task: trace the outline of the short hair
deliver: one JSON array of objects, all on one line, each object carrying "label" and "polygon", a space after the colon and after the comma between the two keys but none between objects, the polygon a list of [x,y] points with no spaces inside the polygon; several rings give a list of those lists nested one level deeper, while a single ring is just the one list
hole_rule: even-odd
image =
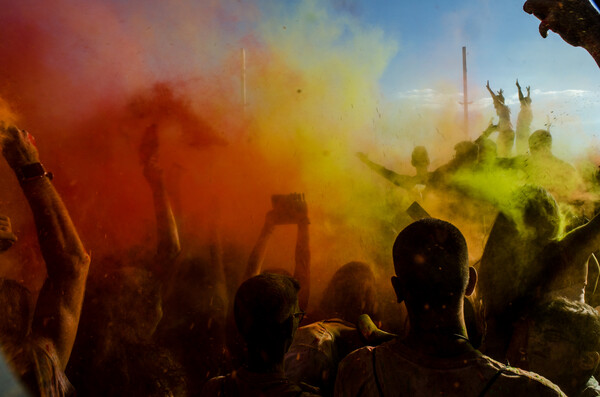
[{"label": "short hair", "polygon": [[370,266],[362,262],[354,261],[346,264],[341,267],[334,273],[323,294],[321,302],[321,309],[326,316],[339,315],[344,320],[355,323],[361,314],[365,314],[374,315],[375,307],[375,276]]},{"label": "short hair", "polygon": [[25,287],[15,280],[0,278],[0,305],[2,313],[0,317],[0,338],[9,340],[15,342],[19,342],[23,340],[29,331],[29,324],[31,312],[30,307],[30,291]]},{"label": "short hair", "polygon": [[430,161],[427,150],[424,146],[416,146],[413,150],[411,156],[411,165],[415,167],[419,165],[429,165]]},{"label": "short hair", "polygon": [[467,244],[464,237],[458,229],[450,223],[435,218],[428,218],[414,222],[401,231],[395,241],[393,248],[393,259],[396,274],[413,299],[423,302],[427,301],[433,303],[455,302],[463,299],[469,279]]},{"label": "short hair", "polygon": [[549,131],[540,129],[532,133],[528,140],[528,144],[531,151],[538,151],[541,149],[552,149],[552,137]]},{"label": "short hair", "polygon": [[524,185],[516,191],[513,197],[514,206],[522,213],[524,224],[530,227],[535,227],[539,234],[545,234],[552,238],[558,235],[561,226],[560,211],[557,203],[553,196],[540,186],[530,185]]},{"label": "short hair", "polygon": [[561,327],[570,334],[580,352],[589,351],[600,351],[600,314],[592,307],[585,303],[570,300],[560,297],[539,305],[532,315],[533,320],[537,324],[554,324]]},{"label": "short hair", "polygon": [[266,347],[277,341],[272,338],[280,339],[286,337],[287,327],[283,324],[289,319],[289,315],[298,300],[297,295],[300,288],[299,283],[293,278],[284,275],[264,273],[246,280],[238,289],[234,299],[234,315],[236,324],[246,343]]}]

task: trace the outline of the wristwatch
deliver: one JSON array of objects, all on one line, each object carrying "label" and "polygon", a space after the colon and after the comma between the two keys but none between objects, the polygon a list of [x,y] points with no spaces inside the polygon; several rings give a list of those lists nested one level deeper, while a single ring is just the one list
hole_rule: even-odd
[{"label": "wristwatch", "polygon": [[21,183],[28,182],[33,180],[40,179],[46,177],[52,181],[53,175],[51,172],[46,171],[41,163],[37,162],[23,166],[15,171],[17,177]]}]

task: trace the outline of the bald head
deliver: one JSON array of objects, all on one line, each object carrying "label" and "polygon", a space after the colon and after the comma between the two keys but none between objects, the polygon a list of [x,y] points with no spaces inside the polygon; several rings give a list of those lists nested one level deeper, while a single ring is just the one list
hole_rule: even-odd
[{"label": "bald head", "polygon": [[464,297],[469,281],[468,255],[466,242],[460,231],[450,223],[438,219],[428,218],[413,223],[400,232],[396,239],[393,249],[393,257],[397,281],[395,288],[399,298],[406,300],[407,305],[416,304],[419,308],[426,304],[444,305],[462,301]]}]

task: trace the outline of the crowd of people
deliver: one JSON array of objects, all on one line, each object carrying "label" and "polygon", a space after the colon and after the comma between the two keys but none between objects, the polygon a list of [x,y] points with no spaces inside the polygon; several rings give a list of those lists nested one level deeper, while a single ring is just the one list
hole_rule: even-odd
[{"label": "crowd of people", "polygon": [[[154,203],[157,243],[150,255],[112,258],[114,270],[93,281],[87,273],[94,264],[41,159],[31,134],[8,123],[0,123],[1,153],[13,172],[32,213],[47,277],[35,300],[25,287],[14,280],[0,279],[0,394],[10,396],[291,396],[600,396],[600,324],[598,283],[600,267],[595,255],[600,249],[600,221],[593,198],[600,185],[598,179],[580,175],[576,169],[552,154],[552,135],[546,130],[530,131],[532,119],[530,86],[525,97],[517,80],[520,109],[515,132],[502,91],[494,92],[487,83],[499,121],[488,126],[477,140],[458,142],[454,159],[432,172],[426,147],[415,147],[411,162],[417,174],[401,175],[357,154],[362,163],[405,191],[418,188],[420,197],[439,190],[465,201],[484,202],[496,215],[480,259],[470,258],[466,239],[452,221],[432,218],[417,202],[407,211],[414,221],[397,234],[392,251],[394,270],[389,286],[379,284],[372,264],[354,260],[336,269],[318,303],[309,305],[311,293],[310,210],[303,194],[275,195],[259,236],[231,294],[231,276],[224,267],[223,245],[216,227],[210,237],[210,263],[180,255],[182,244],[159,162],[159,138],[156,124],[145,129],[138,155]],[[523,9],[541,19],[540,32],[544,38],[550,28],[569,43],[587,49],[600,66],[600,16],[586,0],[527,0]],[[297,226],[294,273],[264,266],[268,242],[280,224]],[[485,196],[464,182],[464,175],[483,175],[491,184],[499,174],[510,175],[515,186],[509,198]],[[0,215],[0,253],[19,243],[8,215]],[[398,305],[383,310],[380,288],[394,294]]]}]

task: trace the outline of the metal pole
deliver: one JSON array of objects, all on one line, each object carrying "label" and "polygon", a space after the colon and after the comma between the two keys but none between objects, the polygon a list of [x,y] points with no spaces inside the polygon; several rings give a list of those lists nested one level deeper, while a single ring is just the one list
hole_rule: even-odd
[{"label": "metal pole", "polygon": [[243,47],[241,51],[242,59],[242,97],[244,109],[247,104],[246,97],[246,55],[245,50]]},{"label": "metal pole", "polygon": [[468,128],[468,104],[467,81],[467,65],[466,50],[466,46],[462,47],[463,71],[463,91],[464,99],[463,97],[464,113],[464,127],[465,135],[468,139],[469,135]]}]

